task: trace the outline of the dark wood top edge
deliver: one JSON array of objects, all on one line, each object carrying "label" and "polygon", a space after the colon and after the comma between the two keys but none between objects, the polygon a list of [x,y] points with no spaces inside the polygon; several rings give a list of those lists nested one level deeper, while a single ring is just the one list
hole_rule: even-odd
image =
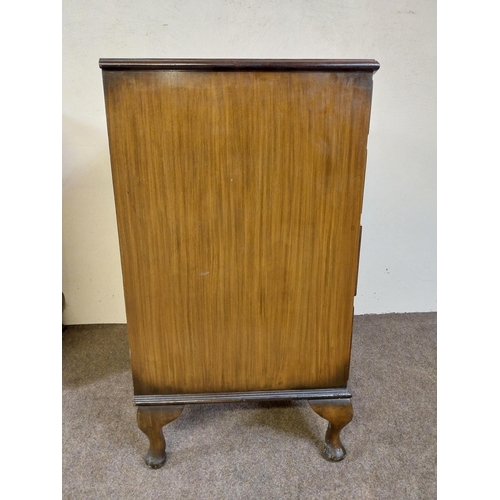
[{"label": "dark wood top edge", "polygon": [[183,70],[206,71],[332,71],[369,71],[374,72],[378,70],[380,65],[376,60],[368,59],[353,60],[355,59],[334,60],[316,59],[306,60],[268,59],[264,60],[260,59],[113,59],[101,58],[98,63],[101,69],[110,71],[135,70]]},{"label": "dark wood top edge", "polygon": [[308,399],[327,399],[350,398],[352,393],[346,388],[335,388],[333,389],[290,390],[270,391],[261,391],[218,393],[181,394],[159,395],[138,395],[134,396],[134,404],[139,405],[197,404],[202,403],[220,403],[252,401],[277,400]]}]

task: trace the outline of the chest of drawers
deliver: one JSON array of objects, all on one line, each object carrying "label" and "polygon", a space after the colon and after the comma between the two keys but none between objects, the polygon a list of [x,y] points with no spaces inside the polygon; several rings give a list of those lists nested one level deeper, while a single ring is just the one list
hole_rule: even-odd
[{"label": "chest of drawers", "polygon": [[179,416],[185,404],[257,400],[306,399],[317,413],[328,421],[325,454],[330,460],[340,460],[346,455],[338,434],[352,418],[351,394],[348,389],[353,312],[361,233],[360,226],[373,75],[380,65],[374,60],[137,60],[101,59],[113,180],[123,276],[135,403],[138,407],[138,424],[151,441],[146,460],[151,467],[160,467],[166,459],[162,427]]}]

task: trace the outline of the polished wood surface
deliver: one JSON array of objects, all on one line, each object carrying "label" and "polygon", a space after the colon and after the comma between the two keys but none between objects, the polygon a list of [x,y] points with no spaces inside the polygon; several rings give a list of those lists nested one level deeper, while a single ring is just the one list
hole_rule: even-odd
[{"label": "polished wood surface", "polygon": [[108,126],[135,394],[146,395],[308,389],[346,387],[349,371],[354,296],[357,272],[361,214],[373,71],[141,71],[136,68],[106,70],[103,66]]}]

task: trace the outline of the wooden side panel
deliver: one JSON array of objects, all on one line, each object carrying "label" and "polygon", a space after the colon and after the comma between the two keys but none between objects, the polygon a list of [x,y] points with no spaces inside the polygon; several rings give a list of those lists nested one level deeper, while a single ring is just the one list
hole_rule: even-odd
[{"label": "wooden side panel", "polygon": [[372,73],[362,72],[258,72],[134,71],[103,71],[133,375],[136,395],[345,387],[348,378],[352,319],[371,95]]}]

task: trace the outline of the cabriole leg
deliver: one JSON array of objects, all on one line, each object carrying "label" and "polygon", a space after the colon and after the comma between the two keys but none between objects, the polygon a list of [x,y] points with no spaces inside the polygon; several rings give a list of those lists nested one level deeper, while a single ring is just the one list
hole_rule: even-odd
[{"label": "cabriole leg", "polygon": [[166,455],[165,451],[166,445],[162,430],[163,427],[177,418],[182,412],[184,406],[138,406],[137,419],[139,429],[148,437],[150,443],[150,447],[145,459],[147,465],[152,468],[158,468],[162,467],[166,460]]},{"label": "cabriole leg", "polygon": [[334,461],[339,461],[345,458],[346,452],[340,438],[340,431],[353,419],[353,411],[350,397],[343,399],[308,400],[309,404],[314,411],[329,422],[325,438],[324,456],[329,460]]}]

